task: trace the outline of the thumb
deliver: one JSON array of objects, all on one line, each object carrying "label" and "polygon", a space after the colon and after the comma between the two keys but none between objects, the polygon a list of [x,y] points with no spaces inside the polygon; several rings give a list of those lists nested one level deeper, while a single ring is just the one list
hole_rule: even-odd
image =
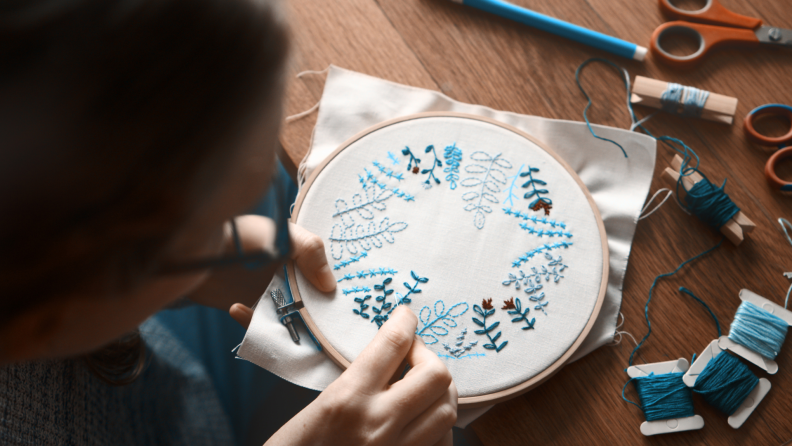
[{"label": "thumb", "polygon": [[230,307],[229,312],[230,316],[236,321],[244,328],[247,329],[252,321],[253,311],[252,309],[240,303],[236,303]]},{"label": "thumb", "polygon": [[320,237],[293,223],[289,223],[289,230],[292,243],[294,249],[292,257],[297,266],[310,282],[321,291],[326,292],[333,291],[336,287],[336,281],[331,271],[328,263],[323,241]]}]

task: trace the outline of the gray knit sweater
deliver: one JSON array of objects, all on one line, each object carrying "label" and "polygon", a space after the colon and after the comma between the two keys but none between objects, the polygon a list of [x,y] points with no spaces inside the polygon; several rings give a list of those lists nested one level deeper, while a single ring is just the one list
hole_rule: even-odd
[{"label": "gray knit sweater", "polygon": [[140,327],[148,348],[153,352],[151,363],[141,377],[130,386],[110,387],[91,374],[81,361],[44,361],[0,367],[0,445],[233,445],[230,424],[204,367],[187,353],[165,327],[154,320],[149,320]]}]

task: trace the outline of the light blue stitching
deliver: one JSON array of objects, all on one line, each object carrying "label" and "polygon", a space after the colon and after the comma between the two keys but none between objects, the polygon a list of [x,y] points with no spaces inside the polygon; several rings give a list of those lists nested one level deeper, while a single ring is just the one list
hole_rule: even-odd
[{"label": "light blue stitching", "polygon": [[[417,331],[415,334],[421,336],[426,345],[430,345],[438,342],[437,336],[446,336],[449,330],[441,326],[435,326],[436,323],[441,322],[449,328],[457,328],[457,323],[453,318],[461,316],[469,309],[469,305],[465,302],[460,302],[452,306],[446,312],[443,300],[437,300],[434,305],[434,309],[435,319],[430,321],[432,315],[432,311],[428,306],[424,306],[419,313],[419,318],[424,327]],[[462,311],[451,313],[460,306]],[[428,328],[429,332],[425,333]]]},{"label": "light blue stitching", "polygon": [[360,287],[356,286],[355,287],[341,290],[345,296],[346,295],[359,292],[371,292],[371,288],[367,286]]},{"label": "light blue stitching", "polygon": [[367,257],[368,253],[363,251],[360,255],[356,256],[354,256],[348,260],[341,261],[340,263],[334,265],[334,270],[338,270],[349,265],[350,264],[356,262],[365,257]]},{"label": "light blue stitching", "polygon": [[551,238],[554,237],[565,237],[570,238],[574,235],[569,232],[560,230],[553,230],[537,229],[536,227],[530,226],[526,223],[520,223],[520,227],[525,230],[530,234],[536,235],[540,237],[546,236]]},{"label": "light blue stitching", "polygon": [[392,163],[394,165],[398,165],[400,164],[396,156],[396,155],[389,151],[387,153],[389,159]]},{"label": "light blue stitching", "polygon": [[486,318],[494,314],[496,309],[483,310],[479,305],[474,305],[472,309],[482,317],[482,321],[475,317],[472,318],[474,323],[483,328],[475,331],[475,333],[481,335],[485,333],[490,341],[490,343],[482,345],[486,349],[494,350],[498,352],[503,349],[509,342],[505,341],[498,346],[494,343],[501,337],[502,332],[500,331],[493,337],[490,333],[499,326],[500,321],[497,321],[488,327],[486,325]]},{"label": "light blue stitching", "polygon": [[371,295],[367,295],[362,298],[358,297],[353,300],[359,304],[359,309],[353,309],[353,313],[360,315],[363,318],[367,319],[371,316],[363,311],[370,306],[364,302],[372,297]]},{"label": "light blue stitching", "polygon": [[358,251],[356,244],[364,251],[369,251],[372,247],[381,248],[383,245],[383,240],[391,244],[395,241],[394,234],[402,231],[408,227],[407,223],[403,222],[390,223],[389,217],[385,217],[377,226],[374,222],[369,222],[367,226],[361,225],[346,227],[336,224],[332,227],[331,234],[329,238],[331,242],[331,254],[334,259],[339,260],[343,257],[344,247],[348,251],[350,255],[355,255]]},{"label": "light blue stitching", "polygon": [[553,249],[566,248],[574,244],[571,242],[562,241],[550,244],[545,244],[533,250],[527,252],[512,263],[512,267],[518,267],[524,262],[528,262],[533,256],[542,252],[543,251],[548,251]]},{"label": "light blue stitching", "polygon": [[520,211],[509,208],[502,208],[506,215],[513,215],[517,218],[522,219],[526,221],[531,221],[536,224],[547,224],[554,228],[557,226],[563,228],[561,229],[566,229],[566,224],[563,222],[557,221],[553,219],[548,219],[544,217],[530,216],[527,214],[521,213]]},{"label": "light blue stitching", "polygon": [[353,206],[349,207],[345,200],[341,199],[336,199],[335,204],[336,211],[331,217],[341,216],[343,226],[348,227],[355,225],[355,221],[349,213],[355,210],[361,218],[365,220],[372,220],[375,216],[373,210],[383,211],[387,209],[384,201],[394,195],[392,190],[383,190],[378,193],[373,185],[365,189],[365,201],[360,194],[355,194],[352,199]]},{"label": "light blue stitching", "polygon": [[514,302],[514,310],[509,310],[508,314],[521,316],[514,318],[511,320],[513,323],[523,321],[525,321],[527,325],[526,327],[522,327],[522,330],[534,329],[535,319],[536,318],[532,318],[529,322],[527,315],[529,313],[530,309],[526,307],[525,311],[523,313],[521,306],[521,302],[519,298],[516,298]]},{"label": "light blue stitching", "polygon": [[444,155],[447,167],[443,171],[449,174],[444,178],[450,183],[450,189],[452,190],[456,189],[457,185],[456,181],[459,180],[459,167],[462,160],[462,150],[456,147],[455,141],[452,145],[444,147]]},{"label": "light blue stitching", "polygon": [[387,168],[377,161],[373,161],[373,165],[379,169],[380,173],[384,173],[386,177],[397,179],[400,183],[404,178],[403,173],[397,174],[391,169]]},{"label": "light blue stitching", "polygon": [[407,167],[408,171],[412,170],[412,163],[415,162],[415,167],[419,167],[418,166],[421,160],[415,157],[408,146],[405,146],[405,149],[402,149],[402,154],[406,156],[407,155],[411,156]]},{"label": "light blue stitching", "polygon": [[434,156],[434,161],[431,169],[423,169],[420,174],[427,174],[428,172],[427,178],[424,184],[426,184],[425,188],[431,188],[431,181],[433,178],[436,184],[440,184],[440,180],[434,174],[434,169],[437,167],[442,167],[442,163],[437,156],[435,149],[433,145],[429,145],[425,150],[425,153],[429,153],[431,151]]},{"label": "light blue stitching", "polygon": [[398,188],[395,188],[391,189],[398,198],[402,198],[406,201],[415,201],[413,196],[405,192],[398,189]]},{"label": "light blue stitching", "polygon": [[364,190],[365,189],[366,189],[367,184],[368,186],[369,181],[373,184],[377,184],[377,179],[372,172],[365,168],[364,167],[365,175],[358,174],[358,180],[361,184]]},{"label": "light blue stitching", "polygon": [[466,172],[472,174],[485,174],[483,179],[472,177],[466,178],[459,183],[465,187],[475,187],[481,185],[481,190],[478,192],[467,192],[461,196],[464,201],[470,201],[479,198],[477,203],[470,203],[465,206],[464,210],[469,212],[475,210],[474,220],[474,224],[478,229],[482,229],[485,223],[486,218],[485,213],[492,213],[490,206],[481,204],[484,199],[492,203],[499,203],[493,194],[500,192],[500,188],[499,184],[506,184],[506,179],[505,172],[492,166],[496,166],[505,169],[512,169],[511,163],[504,159],[499,159],[501,155],[500,153],[493,157],[485,152],[478,151],[471,154],[470,159],[474,161],[489,163],[487,167],[480,164],[473,164],[465,167]]},{"label": "light blue stitching", "polygon": [[480,353],[472,353],[465,355],[461,356],[458,358],[443,354],[439,353],[437,353],[438,357],[442,358],[453,359],[462,359],[480,357],[484,357],[487,355]]},{"label": "light blue stitching", "polygon": [[339,283],[345,280],[362,279],[369,277],[373,277],[378,274],[382,276],[390,274],[390,275],[394,275],[399,272],[392,269],[379,268],[379,270],[371,269],[368,271],[358,271],[354,274],[348,273],[336,281]]},{"label": "light blue stitching", "polygon": [[464,328],[460,334],[456,338],[457,340],[453,348],[447,343],[443,343],[443,347],[456,359],[460,358],[464,353],[469,352],[472,348],[476,346],[478,341],[474,341],[470,342],[466,345],[464,345],[465,339],[467,332],[467,328]]},{"label": "light blue stitching", "polygon": [[528,176],[529,180],[521,186],[524,188],[531,186],[533,190],[530,192],[525,193],[524,198],[528,199],[534,196],[538,197],[529,204],[529,208],[534,208],[540,200],[548,205],[552,205],[552,200],[540,195],[549,193],[546,189],[537,189],[536,185],[546,186],[547,183],[533,177],[533,172],[539,172],[539,169],[528,166],[529,171],[519,174],[523,177]]},{"label": "light blue stitching", "polygon": [[513,198],[519,198],[518,195],[514,194],[513,190],[517,180],[525,165],[522,164],[515,175],[505,179],[513,179],[508,189],[508,193],[506,198],[503,203],[504,205],[508,201],[510,206],[514,206]]}]

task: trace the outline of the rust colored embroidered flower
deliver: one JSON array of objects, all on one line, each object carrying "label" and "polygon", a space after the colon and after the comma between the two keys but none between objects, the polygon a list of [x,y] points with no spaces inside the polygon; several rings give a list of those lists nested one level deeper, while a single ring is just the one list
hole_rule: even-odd
[{"label": "rust colored embroidered flower", "polygon": [[515,309],[514,297],[513,297],[508,300],[506,300],[504,301],[504,305],[502,308],[503,310],[514,309]]},{"label": "rust colored embroidered flower", "polygon": [[417,165],[412,168],[412,173],[414,174],[418,174],[419,172],[419,168]]},{"label": "rust colored embroidered flower", "polygon": [[534,211],[538,211],[541,209],[543,209],[546,216],[550,215],[550,210],[552,209],[552,205],[549,204],[541,200],[539,200],[531,209]]},{"label": "rust colored embroidered flower", "polygon": [[483,299],[482,302],[482,308],[486,310],[493,309],[492,302],[492,298],[488,298],[490,299]]}]

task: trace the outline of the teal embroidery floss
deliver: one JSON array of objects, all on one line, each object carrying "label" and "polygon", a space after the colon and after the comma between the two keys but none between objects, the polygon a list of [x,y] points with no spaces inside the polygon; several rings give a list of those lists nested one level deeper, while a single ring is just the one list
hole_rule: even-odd
[{"label": "teal embroidery floss", "polygon": [[425,153],[429,153],[431,151],[434,157],[434,161],[432,165],[431,169],[423,169],[420,174],[428,174],[427,178],[424,182],[426,188],[431,188],[431,180],[434,180],[436,184],[440,184],[440,180],[434,174],[434,169],[437,167],[442,167],[442,163],[438,157],[435,150],[434,145],[430,145],[425,149]]},{"label": "teal embroidery floss", "polygon": [[741,405],[760,380],[749,370],[747,366],[733,356],[725,352],[722,352],[712,359],[697,378],[693,391],[700,394],[708,403],[727,415],[731,416]]},{"label": "teal embroidery floss", "polygon": [[481,320],[475,317],[472,318],[473,322],[483,328],[473,331],[477,334],[487,336],[490,342],[482,346],[486,349],[494,350],[499,353],[508,343],[508,341],[504,341],[499,345],[495,343],[500,339],[502,332],[498,331],[494,336],[492,334],[499,325],[500,321],[495,322],[489,326],[486,325],[486,318],[493,315],[495,311],[491,304],[492,298],[482,300],[482,307],[475,305],[473,307],[474,312],[481,316]]},{"label": "teal embroidery floss", "polygon": [[[706,102],[711,93],[708,91],[689,86],[685,86],[675,83],[668,83],[666,89],[661,95],[660,100],[662,110],[667,112],[684,116],[700,117]],[[679,114],[679,106],[682,106],[682,110]]]},{"label": "teal embroidery floss", "polygon": [[[684,207],[695,215],[703,222],[714,229],[718,230],[741,210],[738,208],[724,191],[726,179],[720,187],[716,187],[705,177],[686,192]],[[687,168],[685,172],[699,171],[694,168]],[[681,181],[677,183],[677,192],[678,194]]]},{"label": "teal embroidery floss", "polygon": [[785,339],[787,333],[788,325],[786,321],[764,310],[751,302],[743,301],[738,309],[730,329],[729,339],[771,360],[777,356]]},{"label": "teal embroidery floss", "polygon": [[[682,380],[683,373],[668,373],[666,374],[651,374],[647,376],[636,377],[629,380],[625,385],[622,392],[623,400],[638,407],[643,411],[647,421],[653,421],[683,418],[695,415],[691,391]],[[640,405],[626,398],[624,394],[624,389],[632,381],[639,396]]]}]

